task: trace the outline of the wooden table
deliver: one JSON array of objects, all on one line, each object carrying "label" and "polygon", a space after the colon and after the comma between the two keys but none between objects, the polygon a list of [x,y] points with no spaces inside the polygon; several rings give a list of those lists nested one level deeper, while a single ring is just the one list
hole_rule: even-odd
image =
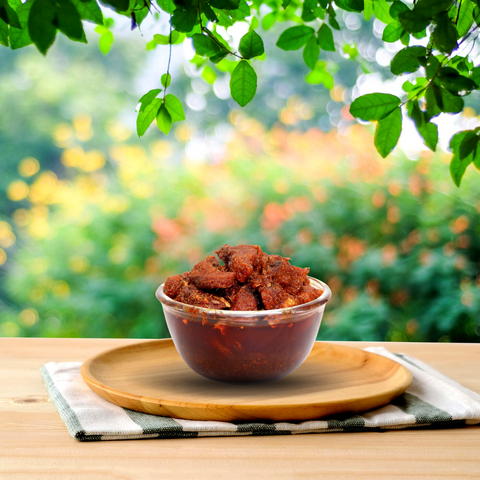
[{"label": "wooden table", "polygon": [[[62,339],[0,338],[0,479],[68,480],[187,479],[234,478],[317,479],[331,478],[336,479],[439,478],[480,479],[480,426],[443,430],[410,430],[384,432],[311,434],[288,436],[139,440],[81,443],[72,438],[48,396],[39,373],[40,366],[50,361],[82,361],[103,350],[135,342],[131,340],[97,339]],[[373,345],[386,346],[390,351],[407,353],[428,363],[472,390],[480,393],[480,344],[437,344],[338,342],[344,345],[362,348]]]}]

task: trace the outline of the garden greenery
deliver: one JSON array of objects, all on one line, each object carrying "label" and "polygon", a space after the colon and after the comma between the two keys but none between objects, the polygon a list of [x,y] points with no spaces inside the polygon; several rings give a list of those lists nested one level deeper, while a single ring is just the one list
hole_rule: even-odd
[{"label": "garden greenery", "polygon": [[[377,122],[374,144],[381,156],[386,157],[396,145],[402,130],[402,108],[406,110],[428,147],[435,151],[438,140],[438,127],[432,120],[443,113],[458,114],[464,109],[463,97],[480,88],[480,66],[475,66],[469,55],[473,50],[480,23],[480,0],[415,0],[411,3],[381,0],[172,0],[99,0],[102,4],[111,7],[117,14],[131,17],[132,29],[140,25],[149,14],[157,15],[162,12],[169,14],[171,27],[168,35],[156,34],[146,48],[165,45],[169,48],[167,72],[161,77],[161,85],[145,94],[138,102],[137,133],[142,137],[154,120],[162,132],[168,135],[173,122],[184,120],[185,116],[181,101],[167,91],[172,79],[169,71],[172,45],[192,40],[196,54],[192,61],[200,67],[207,68],[205,77],[213,71],[205,64],[208,60],[220,70],[231,72],[230,89],[232,98],[243,108],[254,98],[257,87],[257,75],[252,61],[265,57],[264,43],[258,32],[260,24],[265,31],[276,22],[290,21],[296,23],[280,33],[276,46],[285,51],[303,50],[303,59],[311,71],[306,81],[327,84],[331,79],[323,61],[319,61],[320,52],[342,50],[345,55],[356,57],[355,47],[340,44],[341,40],[333,31],[341,28],[337,18],[340,11],[363,13],[366,20],[374,17],[385,24],[382,40],[389,43],[400,41],[404,47],[391,59],[390,70],[394,76],[416,73],[414,80],[404,82],[402,96],[380,93],[362,95],[351,103],[350,113],[360,120]],[[0,44],[15,49],[33,44],[45,55],[59,31],[74,41],[87,43],[82,21],[97,23],[101,50],[107,53],[113,40],[111,29],[114,21],[105,18],[96,0],[4,0],[0,0]],[[457,132],[449,143],[454,154],[449,168],[454,182],[458,187],[466,169],[472,163],[480,170],[480,128]],[[237,22],[247,22],[250,28],[237,45],[231,45],[223,32]],[[272,10],[267,15],[260,14],[266,10]]]}]

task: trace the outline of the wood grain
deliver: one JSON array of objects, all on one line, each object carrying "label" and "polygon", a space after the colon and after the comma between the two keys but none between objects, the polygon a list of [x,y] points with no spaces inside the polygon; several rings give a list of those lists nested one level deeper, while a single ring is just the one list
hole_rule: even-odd
[{"label": "wood grain", "polygon": [[405,390],[412,381],[411,373],[399,364],[387,358],[359,349],[320,342],[316,342],[309,357],[296,371],[284,378],[270,383],[244,385],[221,383],[202,377],[190,369],[180,357],[171,339],[166,339],[117,348],[88,359],[82,366],[81,373],[86,383],[100,396],[117,405],[142,412],[185,419],[224,421],[248,420],[297,421],[307,420],[337,413],[366,411],[386,404]]},{"label": "wood grain", "polygon": [[[443,430],[409,430],[363,433],[337,433],[287,436],[144,440],[137,441],[80,443],[72,439],[54,406],[48,399],[39,371],[40,366],[51,361],[82,361],[107,349],[139,342],[138,340],[102,339],[44,339],[0,338],[0,472],[0,480],[130,480],[159,478],[166,479],[243,479],[247,478],[304,479],[479,479],[480,426]],[[383,346],[393,352],[402,352],[416,357],[480,394],[480,344],[377,343],[341,342],[342,345],[363,348],[370,346]],[[39,397],[40,401],[23,403],[21,399]]]}]

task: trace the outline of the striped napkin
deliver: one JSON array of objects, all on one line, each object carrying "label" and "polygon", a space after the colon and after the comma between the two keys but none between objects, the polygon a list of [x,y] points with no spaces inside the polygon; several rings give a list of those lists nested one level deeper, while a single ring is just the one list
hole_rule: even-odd
[{"label": "striped napkin", "polygon": [[393,354],[382,347],[371,347],[366,350],[385,356],[407,367],[413,375],[413,380],[407,391],[387,405],[360,415],[344,414],[322,419],[288,423],[260,422],[223,422],[184,420],[146,414],[126,409],[112,404],[95,394],[84,382],[80,373],[81,362],[59,363],[49,363],[41,367],[41,373],[50,396],[72,436],[80,441],[89,441],[158,438],[185,438],[211,436],[284,435],[307,433],[377,431],[417,427],[444,428],[480,424],[480,395],[462,386],[421,361],[403,354]]}]

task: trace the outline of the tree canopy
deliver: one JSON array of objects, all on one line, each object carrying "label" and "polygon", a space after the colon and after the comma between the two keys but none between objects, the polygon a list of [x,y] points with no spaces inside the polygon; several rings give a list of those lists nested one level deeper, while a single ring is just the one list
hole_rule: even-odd
[{"label": "tree canopy", "polygon": [[[311,71],[306,80],[310,83],[328,86],[333,80],[320,56],[321,50],[355,58],[358,54],[355,45],[344,42],[338,17],[341,11],[363,14],[366,20],[373,18],[385,24],[381,40],[388,43],[402,42],[403,48],[391,59],[390,70],[394,76],[410,75],[398,95],[379,93],[366,94],[355,99],[350,106],[352,116],[364,121],[376,122],[374,144],[381,156],[386,157],[396,145],[402,130],[402,109],[411,118],[428,148],[435,151],[438,141],[438,127],[432,120],[442,114],[459,114],[464,108],[463,97],[480,88],[480,66],[474,64],[475,45],[480,23],[480,0],[418,0],[411,2],[377,0],[155,0],[100,0],[101,4],[113,10],[115,14],[130,17],[132,29],[139,27],[148,15],[169,15],[171,28],[167,35],[156,34],[146,47],[165,46],[168,57],[168,64],[157,88],[151,90],[140,98],[137,110],[137,135],[143,136],[154,120],[161,131],[168,135],[173,122],[184,121],[185,115],[181,100],[167,91],[173,79],[169,70],[172,45],[191,40],[196,54],[192,60],[202,70],[205,79],[215,73],[210,64],[220,71],[230,72],[230,95],[242,108],[254,98],[257,88],[256,60],[265,58],[266,53],[260,31],[269,29],[277,22],[289,22],[278,38],[276,46],[285,51],[302,51],[304,62]],[[83,22],[93,22],[100,37],[100,48],[106,54],[113,42],[112,19],[106,17],[96,0],[0,0],[0,44],[15,49],[34,44],[42,54],[47,54],[58,32],[77,42],[87,43]],[[480,128],[457,132],[449,142],[453,153],[450,170],[454,183],[459,186],[466,169],[472,163],[480,170]],[[247,22],[249,31],[234,46],[227,30],[238,22]]]}]

